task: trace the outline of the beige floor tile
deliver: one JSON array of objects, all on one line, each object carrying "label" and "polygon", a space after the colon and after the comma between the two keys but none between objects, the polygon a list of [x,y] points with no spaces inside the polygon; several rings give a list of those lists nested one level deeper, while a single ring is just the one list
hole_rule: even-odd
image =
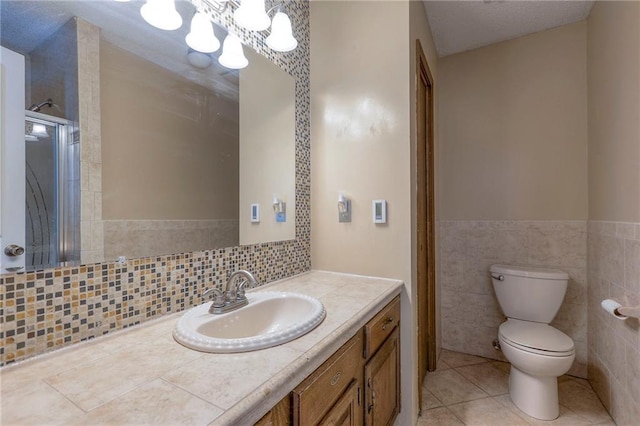
[{"label": "beige floor tile", "polygon": [[565,406],[580,416],[586,419],[592,423],[607,421],[610,417],[606,410],[592,389],[574,380],[566,380],[558,384],[559,398],[560,404]]},{"label": "beige floor tile", "polygon": [[[2,396],[0,410],[0,424],[7,426],[12,425],[26,426],[31,425],[65,425],[81,421],[86,413],[44,382],[40,381]],[[37,408],[40,407],[47,407],[46,411]]]},{"label": "beige floor tile", "polygon": [[442,355],[437,361],[436,367],[436,371],[439,371],[448,369],[452,368],[443,360]]},{"label": "beige floor tile", "polygon": [[441,408],[436,408],[425,411],[422,415],[418,420],[417,425],[422,426],[464,426],[464,424],[458,419],[445,407],[439,407]]},{"label": "beige floor tile", "polygon": [[427,389],[423,388],[422,398],[423,398],[421,409],[423,412],[430,409],[440,407],[444,405]]},{"label": "beige floor tile", "polygon": [[584,418],[577,415],[577,414],[566,407],[560,405],[560,414],[558,418],[552,421],[546,421],[537,419],[526,414],[517,408],[510,398],[508,394],[495,397],[493,398],[513,413],[517,415],[532,425],[541,426],[549,425],[556,426],[584,426],[592,424]]},{"label": "beige floor tile", "polygon": [[601,426],[616,426],[616,423],[611,419],[610,419],[606,421],[601,423],[594,424],[594,425]]},{"label": "beige floor tile", "polygon": [[495,368],[507,374],[507,375],[510,374],[511,365],[507,362],[497,361],[491,361],[491,365]]},{"label": "beige floor tile", "polygon": [[498,425],[513,426],[527,425],[526,421],[513,413],[510,410],[499,403],[492,398],[485,398],[448,406],[449,410],[467,426],[494,426]]},{"label": "beige floor tile", "polygon": [[447,350],[443,349],[441,353],[441,359],[448,365],[453,368],[476,364],[488,362],[489,360],[485,358],[480,357]]},{"label": "beige floor tile", "polygon": [[503,371],[492,363],[483,363],[464,367],[460,367],[455,369],[459,373],[488,394],[492,396],[501,395],[509,392],[509,374]]},{"label": "beige floor tile", "polygon": [[426,384],[426,388],[434,394],[435,397],[445,405],[453,404],[485,397],[488,395],[453,369],[438,371],[427,374]]},{"label": "beige floor tile", "polygon": [[89,413],[84,424],[137,425],[202,425],[207,424],[223,413],[222,409],[213,405],[160,379],[158,379],[131,391],[106,404],[99,407]]}]

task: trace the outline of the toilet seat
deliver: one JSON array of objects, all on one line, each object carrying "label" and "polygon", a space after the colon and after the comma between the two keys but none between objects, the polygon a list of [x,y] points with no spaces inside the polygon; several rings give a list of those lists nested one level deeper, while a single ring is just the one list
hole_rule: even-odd
[{"label": "toilet seat", "polygon": [[499,326],[499,334],[504,343],[524,351],[541,355],[560,357],[570,356],[576,353],[573,340],[568,336],[560,331],[546,324],[524,321],[514,319],[510,319]]}]

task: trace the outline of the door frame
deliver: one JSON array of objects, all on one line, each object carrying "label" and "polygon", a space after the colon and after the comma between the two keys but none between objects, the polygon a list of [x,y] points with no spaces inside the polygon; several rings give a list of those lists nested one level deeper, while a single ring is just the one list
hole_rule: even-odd
[{"label": "door frame", "polygon": [[418,353],[419,395],[421,403],[422,399],[422,383],[427,371],[435,371],[437,358],[436,347],[436,294],[435,283],[436,279],[435,242],[435,180],[434,116],[434,81],[419,39],[416,42],[416,123],[417,181],[416,206],[417,220],[417,242],[416,255],[417,275]]},{"label": "door frame", "polygon": [[0,46],[0,129],[0,273],[23,271],[25,264],[25,255],[10,256],[5,253],[5,246],[15,245],[25,248],[25,145],[24,136],[25,114],[24,110],[25,96],[25,56]]}]

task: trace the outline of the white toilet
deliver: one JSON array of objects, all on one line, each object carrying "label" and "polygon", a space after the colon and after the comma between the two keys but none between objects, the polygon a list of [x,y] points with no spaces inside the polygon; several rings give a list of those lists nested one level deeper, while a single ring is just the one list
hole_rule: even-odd
[{"label": "white toilet", "polygon": [[511,399],[518,408],[530,416],[544,420],[552,420],[558,417],[559,413],[557,378],[569,370],[575,358],[574,343],[570,337],[549,325],[557,313],[563,301],[566,291],[569,277],[567,273],[559,270],[505,265],[492,265],[490,270],[494,287],[498,301],[508,320],[499,326],[499,340],[502,351],[511,365],[509,381],[509,391]]}]

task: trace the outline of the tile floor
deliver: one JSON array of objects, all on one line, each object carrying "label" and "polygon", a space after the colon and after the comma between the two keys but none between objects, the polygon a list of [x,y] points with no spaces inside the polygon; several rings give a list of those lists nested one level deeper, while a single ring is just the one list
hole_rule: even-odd
[{"label": "tile floor", "polygon": [[423,387],[423,398],[422,415],[418,421],[418,425],[438,426],[475,425],[479,426],[554,425],[615,425],[591,387],[587,380],[565,375],[558,379],[560,407],[560,417],[553,421],[542,421],[528,416],[517,409],[510,399],[508,393],[508,380],[510,365],[504,362],[443,350],[439,359],[436,371],[427,374]]}]

